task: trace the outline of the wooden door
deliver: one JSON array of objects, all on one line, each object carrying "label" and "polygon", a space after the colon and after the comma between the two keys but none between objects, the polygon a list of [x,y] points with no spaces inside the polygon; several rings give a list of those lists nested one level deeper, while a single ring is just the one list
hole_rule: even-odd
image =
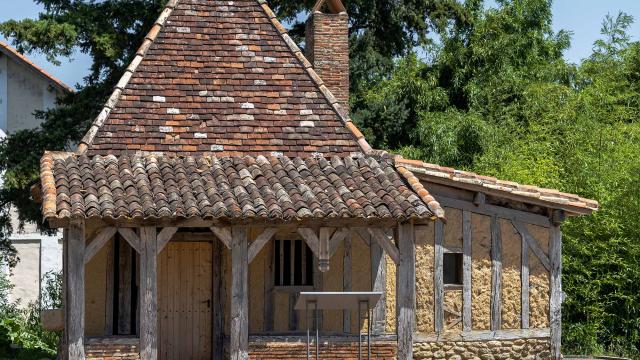
[{"label": "wooden door", "polygon": [[212,319],[212,244],[205,242],[169,242],[158,258],[158,358],[162,360],[172,360],[187,359],[192,360],[211,359]]}]

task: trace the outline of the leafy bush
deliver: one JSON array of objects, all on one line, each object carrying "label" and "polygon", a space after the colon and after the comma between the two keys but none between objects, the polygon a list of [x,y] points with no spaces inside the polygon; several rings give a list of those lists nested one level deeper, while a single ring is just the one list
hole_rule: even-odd
[{"label": "leafy bush", "polygon": [[52,309],[61,307],[61,273],[49,272],[43,278],[43,295],[41,300],[30,303],[26,308],[20,308],[18,302],[8,302],[8,294],[12,288],[5,274],[0,274],[0,359],[38,360],[45,358],[55,358],[60,338],[59,332],[44,331],[40,323],[40,315],[41,309]]}]

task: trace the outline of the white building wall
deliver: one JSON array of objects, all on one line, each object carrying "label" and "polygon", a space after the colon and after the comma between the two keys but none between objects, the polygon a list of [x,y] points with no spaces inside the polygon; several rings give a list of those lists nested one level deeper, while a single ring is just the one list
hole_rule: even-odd
[{"label": "white building wall", "polygon": [[[33,115],[36,110],[45,110],[55,106],[55,100],[61,93],[52,86],[53,83],[39,74],[35,70],[0,53],[0,138],[20,130],[39,127],[41,122]],[[17,250],[20,261],[16,267],[10,271],[7,267],[1,267],[0,271],[10,274],[9,278],[14,287],[10,296],[10,301],[19,301],[20,306],[25,306],[38,299],[43,286],[42,279],[49,271],[62,271],[62,256],[61,233],[51,236],[44,235],[39,232],[35,224],[26,223],[20,230],[16,213],[12,217],[14,233],[10,238],[12,243]]]}]

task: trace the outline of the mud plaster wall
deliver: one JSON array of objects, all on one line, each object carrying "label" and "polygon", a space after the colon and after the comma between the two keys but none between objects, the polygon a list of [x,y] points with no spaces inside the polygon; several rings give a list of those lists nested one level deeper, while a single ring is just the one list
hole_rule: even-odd
[{"label": "mud plaster wall", "polygon": [[520,329],[521,323],[521,237],[509,220],[500,219],[502,246],[502,290],[501,294],[502,300],[502,329]]},{"label": "mud plaster wall", "polygon": [[391,259],[388,255],[385,255],[386,265],[386,291],[385,295],[386,297],[386,322],[385,331],[388,333],[396,333],[396,265]]},{"label": "mud plaster wall", "polygon": [[462,331],[462,324],[461,319],[463,299],[462,298],[462,290],[445,290],[444,295],[444,299],[443,304],[445,311],[444,310],[445,331],[450,331],[457,332]]},{"label": "mud plaster wall", "polygon": [[[530,308],[530,328],[545,328],[549,327],[549,298],[550,294],[549,273],[539,260],[531,250],[529,251],[530,281],[530,290],[529,294]],[[531,225],[526,225],[533,238],[538,242],[544,253],[548,256],[549,232],[547,228]]]},{"label": "mud plaster wall", "polygon": [[[434,285],[433,281],[434,263],[434,222],[427,225],[415,227],[416,251],[416,323],[418,332],[430,333],[435,331],[434,318]],[[392,296],[395,300],[395,287],[393,293],[387,292],[387,302]],[[389,265],[386,270],[389,271]]]},{"label": "mud plaster wall", "polygon": [[[109,247],[114,246],[111,239],[92,259],[85,267],[85,336],[104,336],[106,327],[106,294],[107,272],[107,262]],[[94,236],[89,234],[88,239]]]},{"label": "mud plaster wall", "polygon": [[[330,259],[330,266],[329,271],[323,273],[323,286],[322,291],[343,291],[343,257],[344,247],[342,243],[335,253]],[[323,311],[323,330],[326,331],[342,332],[343,328],[343,322],[342,311],[331,310]]]},{"label": "mud plaster wall", "polygon": [[491,283],[491,240],[490,217],[473,213],[471,217],[472,225],[472,330],[488,330],[490,326]]},{"label": "mud plaster wall", "polygon": [[[357,235],[353,235],[351,242],[352,249],[351,254],[352,272],[351,270],[352,284],[352,291],[372,291],[371,262],[370,247],[360,239]],[[358,324],[357,311],[351,311],[351,333],[356,333],[357,335],[359,329],[366,331],[368,325],[364,321],[360,324]]]},{"label": "mud plaster wall", "polygon": [[463,243],[462,226],[462,210],[445,207],[445,212],[447,217],[447,221],[444,227],[444,233],[443,246],[446,248],[455,248],[462,249]]}]

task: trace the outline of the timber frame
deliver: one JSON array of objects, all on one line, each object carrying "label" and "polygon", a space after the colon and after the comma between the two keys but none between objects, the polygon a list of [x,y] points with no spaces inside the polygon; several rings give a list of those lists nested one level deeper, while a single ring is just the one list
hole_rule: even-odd
[{"label": "timber frame", "polygon": [[[86,223],[82,220],[74,220],[64,232],[65,262],[64,280],[66,305],[65,310],[65,355],[67,359],[85,359],[85,266],[116,234],[140,256],[139,335],[139,350],[140,360],[158,359],[158,255],[167,244],[180,238],[179,226],[159,227],[151,226],[127,227],[101,226],[87,240]],[[320,277],[328,268],[328,262],[340,244],[344,245],[343,261],[345,265],[344,280],[346,291],[350,286],[351,268],[350,251],[352,239],[359,237],[363,242],[371,247],[371,261],[372,287],[373,291],[384,291],[386,282],[385,253],[397,267],[396,308],[398,359],[412,359],[415,321],[415,241],[414,222],[410,221],[391,227],[342,226],[338,227],[319,226],[307,227],[296,227],[299,235],[309,246],[315,257],[314,265],[320,270],[313,273]],[[231,250],[230,320],[228,353],[233,360],[248,359],[249,347],[249,286],[248,277],[249,265],[265,245],[273,239],[278,230],[277,226],[266,227],[259,225],[263,230],[253,241],[249,241],[250,225],[209,226],[210,233],[199,233],[201,238],[216,238],[214,242]],[[381,336],[385,335],[386,306],[384,298],[373,310],[372,335]],[[224,352],[222,343],[224,320],[216,319],[213,324],[213,358],[222,358]],[[350,312],[344,312],[345,333],[350,326]],[[266,317],[267,328],[274,326],[272,315],[270,320]],[[108,324],[108,329],[120,325]],[[220,270],[212,272],[219,277]],[[220,293],[215,286],[212,291]]]}]

